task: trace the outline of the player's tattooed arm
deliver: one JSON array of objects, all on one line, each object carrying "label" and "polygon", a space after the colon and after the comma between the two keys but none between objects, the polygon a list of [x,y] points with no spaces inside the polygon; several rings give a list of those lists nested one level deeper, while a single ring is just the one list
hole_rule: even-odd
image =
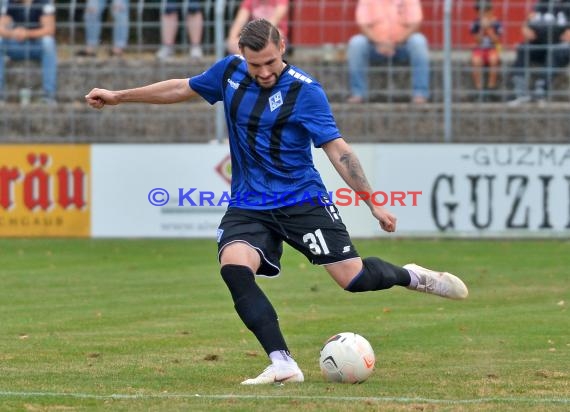
[{"label": "player's tattooed arm", "polygon": [[351,185],[354,190],[359,191],[365,191],[369,193],[371,192],[371,188],[367,178],[366,177],[364,171],[358,158],[352,151],[348,151],[340,154],[339,160],[346,170],[350,178],[348,179],[347,183],[352,182]]},{"label": "player's tattooed arm", "polygon": [[389,211],[377,204],[373,204],[372,195],[373,192],[359,160],[348,144],[342,138],[338,138],[322,146],[324,150],[337,171],[343,179],[355,192],[355,197],[358,197],[360,201],[364,201],[370,209],[373,215],[379,222],[382,229],[388,232],[394,232],[396,229],[397,218]]},{"label": "player's tattooed arm", "polygon": [[342,138],[338,138],[324,145],[323,148],[337,171],[343,179],[355,192],[372,193],[372,190],[364,171],[358,158],[349,145]]}]

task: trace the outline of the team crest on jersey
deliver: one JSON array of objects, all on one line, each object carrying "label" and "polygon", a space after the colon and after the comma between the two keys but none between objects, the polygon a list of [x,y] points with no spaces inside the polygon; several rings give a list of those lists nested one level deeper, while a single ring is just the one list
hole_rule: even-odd
[{"label": "team crest on jersey", "polygon": [[282,96],[280,91],[278,91],[278,92],[272,95],[269,99],[270,111],[272,112],[281,106],[282,106],[283,102]]}]

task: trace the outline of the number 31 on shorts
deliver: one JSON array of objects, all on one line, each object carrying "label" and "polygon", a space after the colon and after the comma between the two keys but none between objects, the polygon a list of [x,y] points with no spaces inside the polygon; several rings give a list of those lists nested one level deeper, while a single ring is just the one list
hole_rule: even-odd
[{"label": "number 31 on shorts", "polygon": [[311,252],[315,255],[328,255],[330,252],[323,235],[321,229],[317,229],[314,233],[310,232],[305,234],[302,239],[304,243],[308,246]]}]

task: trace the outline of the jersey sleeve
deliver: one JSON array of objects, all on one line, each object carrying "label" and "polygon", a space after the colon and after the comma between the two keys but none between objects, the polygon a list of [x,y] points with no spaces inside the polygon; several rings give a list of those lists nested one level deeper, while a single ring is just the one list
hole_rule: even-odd
[{"label": "jersey sleeve", "polygon": [[303,94],[299,100],[299,120],[310,136],[313,143],[317,148],[330,141],[340,137],[342,137],[334,119],[330,105],[324,91],[320,85],[314,83],[303,87]]},{"label": "jersey sleeve", "polygon": [[222,82],[223,74],[230,60],[234,58],[234,55],[223,59],[217,62],[208,69],[202,73],[189,79],[189,86],[208,102],[213,104],[219,101],[223,100],[223,87]]}]

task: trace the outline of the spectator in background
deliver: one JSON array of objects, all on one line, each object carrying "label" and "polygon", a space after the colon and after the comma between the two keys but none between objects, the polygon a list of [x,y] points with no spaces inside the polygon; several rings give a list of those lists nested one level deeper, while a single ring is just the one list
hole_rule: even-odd
[{"label": "spectator in background", "polygon": [[[495,91],[497,87],[498,68],[500,63],[500,41],[502,34],[502,24],[495,15],[490,0],[480,0],[476,2],[475,8],[478,14],[478,18],[471,25],[470,33],[474,36],[476,43],[471,55],[472,73],[474,85],[477,92],[477,98],[485,100],[491,96],[487,93],[483,93],[484,89],[491,92]],[[486,87],[483,83],[483,67],[488,67],[488,77]]]},{"label": "spectator in background", "polygon": [[84,16],[86,44],[86,48],[77,53],[78,56],[89,57],[95,57],[100,42],[102,27],[102,20],[103,14],[108,4],[111,3],[111,11],[113,19],[113,44],[109,54],[113,57],[121,57],[128,43],[129,29],[129,0],[87,0]]},{"label": "spectator in background", "polygon": [[191,59],[195,61],[201,60],[203,56],[203,51],[201,46],[202,40],[204,21],[201,1],[190,0],[187,4],[187,11],[182,10],[183,3],[179,0],[162,0],[161,19],[161,41],[162,45],[156,54],[156,58],[160,60],[166,60],[174,55],[174,45],[177,35],[179,19],[179,14],[183,14],[183,18],[185,21],[187,34],[189,38],[190,46],[189,54]]},{"label": "spectator in background", "polygon": [[239,54],[240,52],[238,45],[239,38],[242,28],[251,20],[262,18],[267,20],[278,28],[283,38],[287,40],[288,29],[289,0],[243,0],[230,29],[226,42],[226,47],[229,54]]},{"label": "spectator in background", "polygon": [[57,73],[57,54],[55,38],[56,23],[55,12],[55,7],[51,0],[2,0],[0,12],[0,101],[4,101],[4,91],[5,57],[14,60],[37,60],[41,62],[42,68],[43,102],[49,105],[56,105]]},{"label": "spectator in background", "polygon": [[[512,77],[515,93],[515,99],[509,102],[512,107],[535,100],[540,103],[544,101],[551,86],[552,77],[570,63],[570,0],[538,0],[522,28],[524,42],[517,47],[515,60],[512,66]],[[528,81],[531,71],[530,65],[537,66],[534,82],[534,90],[531,96],[528,90]]]},{"label": "spectator in background", "polygon": [[363,33],[354,36],[349,40],[347,52],[349,74],[350,96],[347,102],[354,103],[360,103],[367,100],[369,91],[368,80],[368,70],[371,63],[384,63],[390,61],[401,63],[410,63],[412,75],[412,102],[419,104],[427,102],[429,95],[430,72],[429,53],[427,38],[419,31],[423,16],[420,0],[359,0],[356,9],[356,22]]}]

